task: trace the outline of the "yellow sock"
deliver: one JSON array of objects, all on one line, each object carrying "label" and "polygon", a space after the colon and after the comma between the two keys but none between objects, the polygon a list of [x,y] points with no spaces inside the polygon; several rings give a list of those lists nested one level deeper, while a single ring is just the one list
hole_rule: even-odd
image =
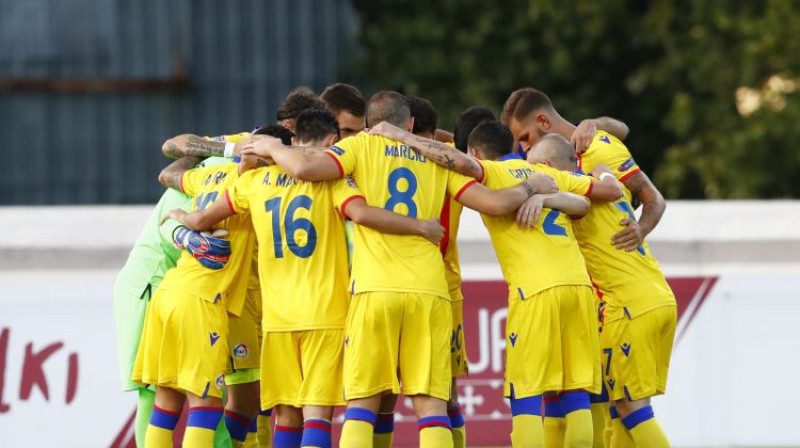
[{"label": "yellow sock", "polygon": [[257,432],[248,432],[246,439],[242,446],[244,448],[258,448],[259,444],[258,440],[258,436]]},{"label": "yellow sock", "polygon": [[565,424],[565,419],[562,417],[551,417],[545,416],[543,424],[543,428],[546,448],[564,448]]},{"label": "yellow sock", "polygon": [[465,426],[460,427],[454,428],[452,430],[453,448],[466,448],[466,430]]},{"label": "yellow sock", "polygon": [[191,426],[187,426],[184,436],[182,447],[185,448],[213,448],[214,442],[215,430]]},{"label": "yellow sock", "polygon": [[419,443],[420,448],[453,448],[453,437],[449,428],[438,426],[433,427],[428,427],[424,428],[419,431]]},{"label": "yellow sock", "polygon": [[591,448],[593,444],[593,425],[591,411],[588,409],[582,409],[568,413],[566,416],[566,428],[564,440],[566,446],[574,448]]},{"label": "yellow sock", "polygon": [[367,421],[351,419],[347,419],[344,423],[342,430],[339,446],[342,448],[363,448],[372,446],[373,436],[373,425]]},{"label": "yellow sock", "polygon": [[611,432],[609,440],[609,446],[616,448],[637,448],[633,440],[627,430],[624,426],[620,418],[613,418],[611,421]]},{"label": "yellow sock", "polygon": [[608,417],[608,413],[609,403],[591,403],[591,410],[593,425],[593,448],[604,448],[604,441],[606,425],[606,421]]},{"label": "yellow sock", "polygon": [[145,435],[144,446],[148,448],[173,448],[173,435],[174,431],[151,425],[148,425]]},{"label": "yellow sock", "polygon": [[513,416],[512,421],[512,444],[513,448],[542,448],[545,446],[544,433],[544,429],[541,416],[525,414]]},{"label": "yellow sock", "polygon": [[393,431],[388,433],[373,433],[373,448],[391,448],[393,440]]},{"label": "yellow sock", "polygon": [[271,419],[272,409],[264,411],[260,411],[257,418],[257,444],[258,448],[272,448],[272,432]]},{"label": "yellow sock", "polygon": [[623,419],[623,423],[627,429],[637,448],[669,448],[670,443],[665,433],[656,419],[651,406],[647,406],[631,413]]}]

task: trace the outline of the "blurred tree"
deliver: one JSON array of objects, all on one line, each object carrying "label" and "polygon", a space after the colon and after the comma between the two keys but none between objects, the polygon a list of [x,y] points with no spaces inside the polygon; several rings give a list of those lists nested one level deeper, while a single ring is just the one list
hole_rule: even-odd
[{"label": "blurred tree", "polygon": [[463,108],[479,104],[498,111],[510,91],[529,85],[547,92],[565,117],[575,121],[590,116],[609,115],[624,119],[632,129],[628,144],[645,170],[651,173],[666,195],[675,198],[723,198],[800,197],[800,184],[793,179],[800,173],[800,129],[792,125],[800,120],[800,106],[796,84],[800,70],[800,41],[793,36],[800,27],[800,0],[748,2],[729,0],[608,0],[512,0],[494,3],[481,0],[353,0],[361,20],[361,41],[365,51],[359,67],[362,76],[378,88],[390,88],[430,98],[439,109],[443,126],[450,126]]}]

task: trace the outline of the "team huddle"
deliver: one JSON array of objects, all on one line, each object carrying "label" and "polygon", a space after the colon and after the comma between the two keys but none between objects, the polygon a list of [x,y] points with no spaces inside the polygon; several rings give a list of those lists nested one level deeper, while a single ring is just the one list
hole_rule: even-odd
[{"label": "team huddle", "polygon": [[152,239],[144,232],[116,284],[116,304],[123,379],[128,389],[140,391],[136,436],[139,447],[170,448],[185,402],[189,405],[183,447],[332,447],[331,424],[335,407],[346,407],[339,447],[391,447],[397,395],[410,397],[418,423],[420,447],[466,447],[465,423],[456,392],[456,378],[468,374],[462,311],[461,275],[456,240],[463,206],[480,211],[509,288],[504,395],[511,401],[513,447],[665,447],[670,445],[650,406],[650,397],[664,393],[677,315],[676,301],[644,239],[657,224],[665,209],[664,200],[622,143],[628,131],[623,123],[606,117],[581,121],[577,126],[562,118],[546,94],[531,88],[518,89],[506,100],[499,119],[488,109],[473,106],[461,114],[452,133],[437,128],[437,112],[428,100],[383,90],[365,101],[356,87],[335,83],[318,96],[304,87],[291,92],[277,112],[277,122],[249,132],[215,137],[180,135],[166,141],[162,150],[175,161],[164,169],[158,179],[168,189],[151,217]]}]

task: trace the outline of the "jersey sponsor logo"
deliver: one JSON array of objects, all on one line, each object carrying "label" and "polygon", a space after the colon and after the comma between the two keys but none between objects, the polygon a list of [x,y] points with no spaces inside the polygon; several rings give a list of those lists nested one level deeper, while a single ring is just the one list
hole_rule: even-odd
[{"label": "jersey sponsor logo", "polygon": [[235,346],[234,345],[233,352],[234,356],[238,359],[242,359],[246,358],[249,354],[249,349],[247,345],[243,343],[240,343]]},{"label": "jersey sponsor logo", "polygon": [[605,143],[610,144],[611,142],[609,137],[604,135],[600,137],[599,140]]},{"label": "jersey sponsor logo", "polygon": [[630,158],[622,164],[620,166],[618,170],[621,172],[623,172],[627,171],[632,168],[636,164],[634,160],[635,159]]},{"label": "jersey sponsor logo", "polygon": [[216,385],[217,389],[221,389],[223,388],[225,383],[224,380],[224,374],[220,374],[217,378],[215,382],[215,387]]},{"label": "jersey sponsor logo", "polygon": [[404,158],[413,161],[417,161],[422,163],[426,163],[427,159],[422,155],[418,153],[406,145],[385,145],[385,156],[387,157]]},{"label": "jersey sponsor logo", "polygon": [[609,389],[614,390],[615,382],[615,380],[611,378],[610,377],[607,381]]},{"label": "jersey sponsor logo", "polygon": [[345,151],[339,147],[335,146],[331,146],[330,149],[333,152],[339,156],[341,156],[343,155]]},{"label": "jersey sponsor logo", "polygon": [[620,347],[625,356],[628,357],[629,355],[630,349],[631,347],[629,343],[625,343]]},{"label": "jersey sponsor logo", "polygon": [[210,333],[210,345],[213,346],[214,346],[217,341],[219,340],[220,336],[217,332],[212,332],[214,333]]},{"label": "jersey sponsor logo", "polygon": [[512,347],[514,347],[518,336],[516,333],[511,333],[509,336],[509,340],[510,340]]}]

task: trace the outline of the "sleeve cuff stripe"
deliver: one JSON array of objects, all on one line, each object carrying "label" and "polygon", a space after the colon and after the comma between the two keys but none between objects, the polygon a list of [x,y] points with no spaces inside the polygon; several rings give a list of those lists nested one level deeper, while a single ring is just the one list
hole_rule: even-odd
[{"label": "sleeve cuff stripe", "polygon": [[587,190],[584,194],[585,197],[589,197],[591,194],[591,193],[593,190],[595,183],[593,180],[590,180],[590,184]]},{"label": "sleeve cuff stripe", "polygon": [[355,195],[346,199],[342,204],[340,208],[341,211],[343,216],[349,219],[349,218],[346,213],[346,208],[352,200],[359,198],[361,198],[365,200],[366,201],[365,197],[361,195]]},{"label": "sleeve cuff stripe", "polygon": [[637,167],[637,168],[632,171],[631,172],[626,174],[620,178],[619,179],[620,182],[624,182],[631,177],[641,172],[641,169]]},{"label": "sleeve cuff stripe", "polygon": [[225,194],[225,198],[228,206],[231,212],[235,215],[236,213],[236,211],[234,207],[230,198],[229,191],[226,190]]},{"label": "sleeve cuff stripe", "polygon": [[460,197],[468,188],[477,183],[477,180],[472,180],[462,187],[454,197],[455,200],[458,201]]},{"label": "sleeve cuff stripe", "polygon": [[325,154],[331,157],[335,162],[339,170],[339,178],[344,177],[344,170],[342,165],[338,158],[331,153],[326,151]]}]

